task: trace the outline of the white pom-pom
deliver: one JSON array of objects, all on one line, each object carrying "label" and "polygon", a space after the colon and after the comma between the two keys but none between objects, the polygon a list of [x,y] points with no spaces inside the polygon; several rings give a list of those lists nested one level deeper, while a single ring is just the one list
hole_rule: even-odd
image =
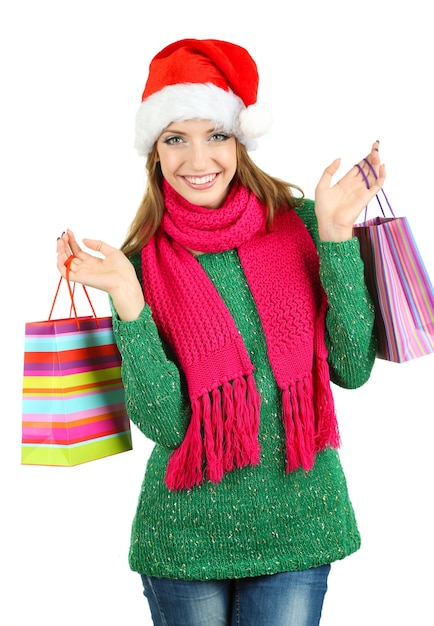
[{"label": "white pom-pom", "polygon": [[260,137],[267,133],[271,127],[273,121],[272,116],[270,111],[265,103],[258,102],[242,110],[239,115],[238,124],[239,131],[244,137],[255,138]]}]

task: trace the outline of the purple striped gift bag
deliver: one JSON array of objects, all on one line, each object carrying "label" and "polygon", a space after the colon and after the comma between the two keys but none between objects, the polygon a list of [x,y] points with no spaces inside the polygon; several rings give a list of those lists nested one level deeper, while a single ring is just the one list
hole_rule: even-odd
[{"label": "purple striped gift bag", "polygon": [[[121,358],[114,339],[111,317],[78,317],[75,308],[73,291],[68,283],[74,317],[51,320],[52,311],[48,320],[26,323],[25,330],[22,416],[22,432],[21,463],[30,465],[72,466],[105,457],[132,449],[130,422],[126,411],[124,391],[121,375]],[[60,290],[61,278],[55,298]]]},{"label": "purple striped gift bag", "polygon": [[402,363],[434,352],[434,295],[431,281],[414,237],[407,217],[395,217],[386,196],[382,192],[392,213],[392,217],[386,217],[377,196],[383,215],[372,218],[354,226],[354,234],[359,238],[362,261],[364,261],[366,282],[375,306],[378,344],[377,356],[388,361]]}]

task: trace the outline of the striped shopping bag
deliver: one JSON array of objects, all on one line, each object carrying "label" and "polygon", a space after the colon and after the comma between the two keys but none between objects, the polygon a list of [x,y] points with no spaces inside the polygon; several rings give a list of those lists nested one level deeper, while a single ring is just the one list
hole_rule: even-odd
[{"label": "striped shopping bag", "polygon": [[434,294],[431,281],[414,237],[407,217],[395,217],[386,195],[382,192],[391,213],[391,217],[386,217],[379,196],[377,199],[383,215],[367,220],[354,226],[354,234],[359,239],[361,256],[364,263],[366,283],[374,303],[376,315],[375,324],[378,342],[377,356],[388,361],[402,363],[434,352]]},{"label": "striped shopping bag", "polygon": [[25,331],[22,414],[22,432],[21,463],[30,465],[72,466],[105,457],[132,449],[130,422],[126,411],[123,385],[121,377],[121,358],[114,340],[111,317],[97,318],[85,287],[83,287],[92,309],[93,316],[77,317],[74,300],[74,290],[67,280],[71,301],[71,311],[75,316],[63,319],[52,319],[52,312],[62,281],[61,277],[48,321],[26,322]]}]

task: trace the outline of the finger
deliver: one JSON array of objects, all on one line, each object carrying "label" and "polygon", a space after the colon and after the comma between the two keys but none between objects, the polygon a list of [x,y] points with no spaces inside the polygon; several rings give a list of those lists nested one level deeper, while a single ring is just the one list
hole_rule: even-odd
[{"label": "finger", "polygon": [[370,165],[374,168],[375,173],[378,175],[378,169],[380,165],[379,146],[379,142],[378,140],[373,143],[370,154],[368,155],[367,155],[366,159]]},{"label": "finger", "polygon": [[[369,188],[374,189],[376,194],[382,187],[384,183],[386,175],[385,165],[381,163],[379,155],[379,140],[373,143],[371,154],[362,161],[364,162],[359,164],[362,169],[359,173],[367,177]],[[367,171],[365,166],[368,166]]]},{"label": "finger", "polygon": [[332,178],[337,171],[339,167],[341,159],[339,158],[333,161],[324,171],[317,185],[317,188],[322,188],[326,187],[326,188],[330,187]]},{"label": "finger", "polygon": [[380,162],[378,151],[378,142],[374,142],[371,153],[354,166],[354,175],[362,177],[367,187],[370,188],[375,184],[379,176]]},{"label": "finger", "polygon": [[59,271],[62,275],[64,277],[66,277],[68,266],[70,267],[70,264],[68,264],[68,260],[73,258],[73,255],[69,255],[64,251],[59,251],[57,255],[57,267]]},{"label": "finger", "polygon": [[57,244],[56,249],[58,254],[61,254],[66,252],[66,245],[64,240],[63,239],[63,233],[62,236],[58,237],[57,240]]},{"label": "finger", "polygon": [[85,238],[87,239],[83,239],[83,243],[90,249],[94,251],[99,252],[105,257],[117,249],[113,247],[100,240],[89,239]]},{"label": "finger", "polygon": [[378,190],[382,188],[386,177],[386,170],[384,164],[381,163],[379,152],[379,147],[380,143],[377,139],[373,144],[370,157],[370,161],[376,171],[377,175],[375,183]]},{"label": "finger", "polygon": [[57,244],[56,249],[59,255],[60,254],[64,254],[68,257],[72,253],[70,247],[69,248],[68,235],[64,232],[63,232],[60,237],[57,238]]},{"label": "finger", "polygon": [[80,252],[80,248],[75,240],[74,234],[69,229],[63,232],[61,236],[57,240],[57,267],[64,278],[71,269],[71,265],[70,260],[77,255],[73,251],[75,249],[76,253]]},{"label": "finger", "polygon": [[72,254],[76,256],[78,256],[80,252],[82,252],[81,248],[77,242],[74,233],[69,229],[68,228],[64,236],[65,237],[67,238],[68,244]]},{"label": "finger", "polygon": [[57,238],[57,251],[61,253],[66,253],[64,254],[69,255],[72,253],[70,248],[69,245],[69,239],[67,234],[65,230],[61,235],[61,236]]}]

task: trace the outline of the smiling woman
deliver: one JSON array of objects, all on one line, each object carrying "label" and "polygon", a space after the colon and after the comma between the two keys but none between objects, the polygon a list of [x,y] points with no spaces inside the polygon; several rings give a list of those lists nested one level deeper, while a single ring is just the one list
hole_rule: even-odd
[{"label": "smiling woman", "polygon": [[128,414],[139,430],[155,444],[149,459],[133,523],[129,557],[130,569],[140,574],[155,625],[179,626],[179,615],[186,626],[253,624],[318,626],[331,564],[359,550],[360,537],[338,451],[340,440],[331,382],[348,389],[362,386],[370,376],[376,353],[373,306],[366,288],[357,239],[352,236],[354,221],[383,184],[386,171],[379,158],[379,143],[333,186],[332,178],[339,168],[339,159],[325,169],[316,187],[315,201],[306,199],[300,188],[263,172],[247,154],[269,127],[270,115],[257,102],[258,74],[255,62],[245,48],[226,41],[185,39],[170,44],[153,58],[136,121],[136,149],[147,158],[147,189],[121,250],[89,238],[84,245],[101,256],[83,251],[70,230],[58,240],[58,269],[64,275],[69,264],[71,280],[106,290],[111,300],[115,338],[122,356],[122,369]]}]

